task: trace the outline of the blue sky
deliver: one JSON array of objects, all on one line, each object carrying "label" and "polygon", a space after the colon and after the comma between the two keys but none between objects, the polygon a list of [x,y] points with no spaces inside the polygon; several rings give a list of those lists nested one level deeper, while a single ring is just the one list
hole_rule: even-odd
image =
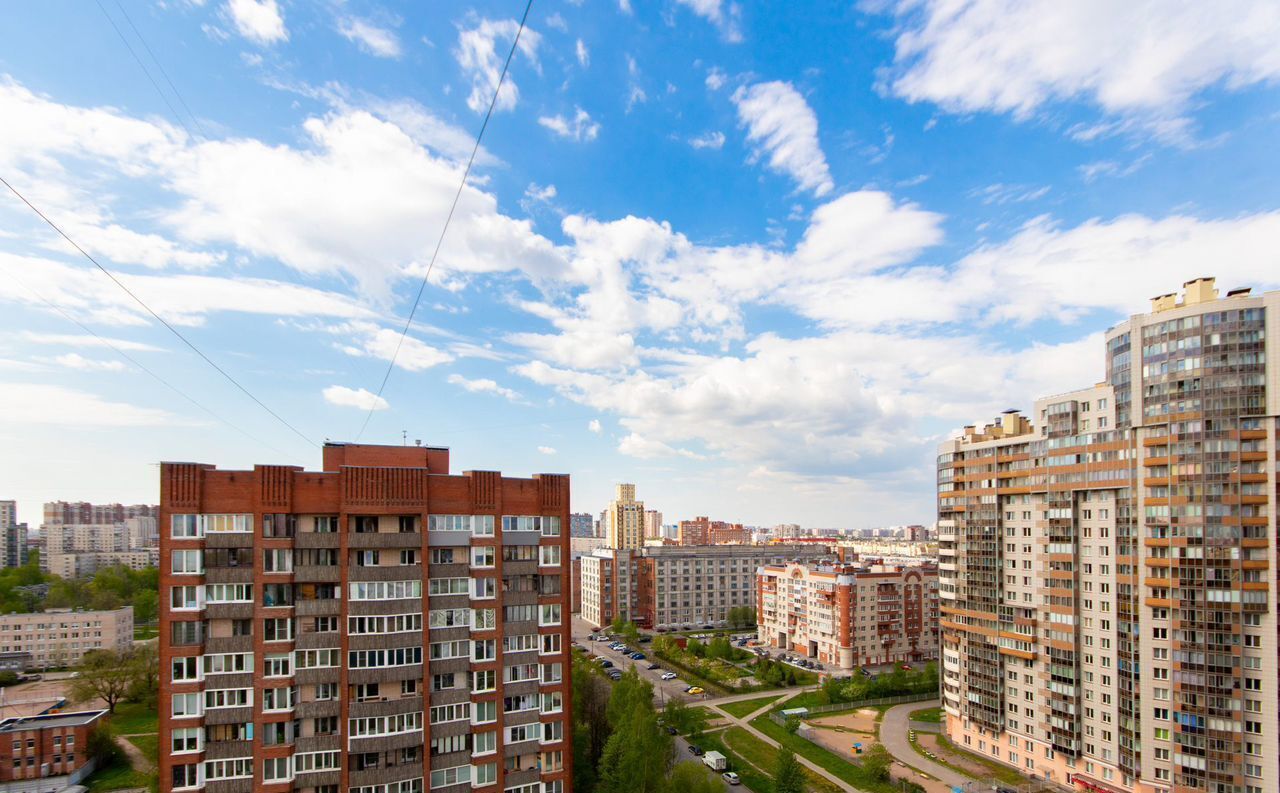
[{"label": "blue sky", "polygon": [[[1177,3],[946,2],[734,4],[720,0],[538,0],[416,319],[365,439],[451,445],[455,467],[572,473],[575,509],[599,511],[616,481],[630,481],[670,521],[699,514],[749,522],[861,527],[933,520],[934,445],[960,426],[1102,378],[1101,330],[1192,277],[1216,274],[1221,286],[1280,286],[1279,11],[1271,2]],[[18,499],[25,520],[47,499],[156,500],[156,460],[195,460],[231,467],[269,461],[318,466],[317,442],[356,437],[418,286],[523,7],[520,3],[287,2],[283,0],[108,0],[15,5],[0,32],[0,173],[165,317],[311,441],[295,436],[201,362],[7,193],[0,200],[0,494]],[[67,319],[68,315],[127,352],[129,361]],[[155,381],[139,365],[159,374],[211,413]]]}]

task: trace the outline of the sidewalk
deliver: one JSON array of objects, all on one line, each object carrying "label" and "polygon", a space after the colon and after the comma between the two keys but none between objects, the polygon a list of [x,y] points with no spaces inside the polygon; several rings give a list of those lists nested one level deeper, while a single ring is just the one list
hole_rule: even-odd
[{"label": "sidewalk", "polygon": [[909,724],[908,716],[912,711],[940,706],[939,700],[904,703],[886,711],[881,721],[879,731],[879,739],[882,745],[901,763],[915,768],[940,780],[949,785],[962,787],[973,780],[945,766],[930,760],[914,750],[911,746],[908,738]]}]

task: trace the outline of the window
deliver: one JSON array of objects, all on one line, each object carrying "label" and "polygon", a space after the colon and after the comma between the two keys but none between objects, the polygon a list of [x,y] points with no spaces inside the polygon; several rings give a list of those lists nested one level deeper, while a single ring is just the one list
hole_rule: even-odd
[{"label": "window", "polygon": [[496,629],[496,609],[472,609],[472,631]]},{"label": "window", "polygon": [[294,709],[296,697],[296,687],[282,687],[280,688],[268,688],[263,690],[263,701],[262,708],[264,712],[275,711],[288,711]]},{"label": "window", "polygon": [[172,766],[172,789],[179,789],[198,786],[201,784],[199,774],[200,764],[186,764]]},{"label": "window", "polygon": [[199,656],[188,656],[186,657],[178,657],[172,659],[172,682],[179,682],[198,681],[200,678],[199,665]]},{"label": "window", "polygon": [[292,641],[294,637],[294,621],[289,618],[269,618],[264,620],[264,641],[268,642],[279,641]]},{"label": "window", "polygon": [[561,634],[557,633],[545,634],[541,636],[542,640],[540,654],[545,655],[556,655],[560,654],[562,650],[561,643]]},{"label": "window", "polygon": [[171,552],[171,569],[173,574],[180,574],[199,575],[203,574],[203,553],[199,550],[176,550]]},{"label": "window", "polygon": [[348,662],[349,668],[382,668],[418,664],[422,663],[422,647],[414,647],[350,651],[348,655]]},{"label": "window", "polygon": [[205,761],[205,781],[240,778],[251,778],[253,774],[253,758],[237,758],[236,759]]},{"label": "window", "polygon": [[292,606],[294,602],[294,592],[292,584],[263,584],[263,605],[266,607],[285,607]]},{"label": "window", "polygon": [[484,693],[496,690],[496,670],[472,671],[471,673],[472,683],[471,687],[472,693]]},{"label": "window", "polygon": [[199,586],[188,585],[171,587],[171,609],[176,610],[198,610],[202,608]]},{"label": "window", "polygon": [[490,661],[496,659],[496,640],[490,639],[486,640],[478,640],[473,642],[473,660],[477,662]]},{"label": "window", "polygon": [[216,654],[203,656],[204,660],[204,669],[205,675],[230,674],[253,672],[253,653],[237,653],[235,654]]},{"label": "window", "polygon": [[539,566],[559,566],[561,563],[561,547],[557,545],[544,545],[539,547]]},{"label": "window", "polygon": [[253,603],[253,584],[210,584],[205,586],[205,597],[206,603]]},{"label": "window", "polygon": [[546,604],[540,606],[539,617],[539,626],[553,626],[561,624],[561,604]]},{"label": "window", "polygon": [[292,572],[293,568],[293,553],[292,549],[268,549],[264,551],[264,572],[273,573],[285,573]]},{"label": "window", "polygon": [[423,726],[423,715],[421,711],[389,716],[367,717],[349,719],[348,737],[352,738],[367,737],[382,735],[389,735],[421,731]]},{"label": "window", "polygon": [[430,515],[428,519],[428,532],[473,532],[473,516],[465,515]]},{"label": "window", "polygon": [[402,566],[410,566],[420,564],[419,550],[409,549],[401,549],[399,556],[399,564]]},{"label": "window", "polygon": [[473,733],[473,755],[482,755],[496,752],[496,747],[497,731]]},{"label": "window", "polygon": [[459,641],[434,642],[429,645],[429,655],[431,661],[451,658],[466,657],[469,655],[469,642],[464,640]]},{"label": "window", "polygon": [[281,757],[279,758],[269,758],[264,760],[263,765],[263,782],[273,782],[288,781],[293,778],[293,765],[290,757]]},{"label": "window", "polygon": [[[349,582],[350,599],[354,601],[381,600],[420,598],[422,594],[422,583],[421,579],[402,581]],[[433,591],[437,580],[431,580]]]},{"label": "window", "polygon": [[496,578],[492,577],[480,577],[472,579],[474,585],[472,595],[473,599],[491,599],[496,597],[496,588],[497,590]]},{"label": "window", "polygon": [[431,757],[444,754],[450,754],[455,752],[466,751],[470,749],[470,735],[463,734],[454,736],[435,738],[431,741],[429,749]]},{"label": "window", "polygon": [[222,708],[241,707],[251,706],[253,700],[252,698],[253,690],[248,688],[241,688],[237,689],[212,689],[204,691],[204,704],[206,710]]},{"label": "window", "polygon": [[429,558],[430,564],[453,564],[455,560],[454,548],[431,548]]},{"label": "window", "polygon": [[327,649],[307,650],[297,651],[297,669],[338,667],[339,663],[340,652],[336,647]]},{"label": "window", "polygon": [[176,514],[171,516],[171,537],[175,539],[184,539],[199,538],[202,536],[197,516],[193,514]]},{"label": "window", "polygon": [[472,719],[472,723],[477,724],[492,723],[497,721],[497,701],[473,702]]},{"label": "window", "polygon": [[340,766],[340,751],[328,751],[312,752],[294,755],[294,773],[297,774],[320,771],[337,770]]},{"label": "window", "polygon": [[431,771],[430,783],[431,789],[442,787],[467,783],[471,782],[471,765],[464,765],[451,768],[435,770]]},{"label": "window", "polygon": [[286,677],[292,675],[292,655],[287,653],[282,654],[266,654],[264,657],[263,672],[265,677]]},{"label": "window", "polygon": [[215,533],[252,533],[253,516],[249,514],[209,514],[199,516],[200,530],[205,536]]},{"label": "window", "polygon": [[541,723],[533,723],[531,724],[514,726],[506,728],[505,744],[509,744],[527,741],[539,740],[541,736]]},{"label": "window", "polygon": [[460,627],[470,626],[471,609],[462,608],[460,609],[437,609],[429,612],[429,624],[431,628]]},{"label": "window", "polygon": [[429,583],[429,594],[433,596],[442,595],[469,594],[470,589],[470,578],[432,578]]},{"label": "window", "polygon": [[471,566],[481,568],[495,567],[495,550],[494,546],[488,545],[482,545],[471,547]]},{"label": "window", "polygon": [[363,617],[348,617],[348,633],[353,635],[360,634],[381,634],[422,631],[422,613],[410,613],[394,615]]},{"label": "window", "polygon": [[338,516],[318,516],[314,518],[314,533],[337,533],[338,525]]},{"label": "window", "polygon": [[296,532],[296,517],[288,514],[263,514],[263,538],[286,538],[293,537]]},{"label": "window", "polygon": [[176,728],[171,731],[171,751],[175,754],[202,751],[202,730],[198,726],[188,728]]}]

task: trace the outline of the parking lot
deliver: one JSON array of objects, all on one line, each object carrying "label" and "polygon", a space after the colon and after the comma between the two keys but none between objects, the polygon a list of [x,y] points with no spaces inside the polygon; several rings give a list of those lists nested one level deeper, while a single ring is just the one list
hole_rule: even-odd
[{"label": "parking lot", "polygon": [[591,626],[576,615],[573,620],[572,632],[574,642],[586,648],[590,654],[608,659],[614,667],[624,672],[635,665],[642,678],[653,684],[658,707],[662,707],[669,698],[678,697],[691,701],[710,698],[708,694],[696,695],[687,694],[684,689],[690,685],[678,677],[668,681],[662,681],[661,675],[669,670],[662,668],[650,670],[648,666],[655,663],[662,667],[662,662],[658,659],[650,657],[647,643],[643,643],[635,648],[646,655],[645,659],[637,661],[629,658],[622,653],[609,649],[610,640],[599,640],[593,641],[588,638],[592,633]]}]

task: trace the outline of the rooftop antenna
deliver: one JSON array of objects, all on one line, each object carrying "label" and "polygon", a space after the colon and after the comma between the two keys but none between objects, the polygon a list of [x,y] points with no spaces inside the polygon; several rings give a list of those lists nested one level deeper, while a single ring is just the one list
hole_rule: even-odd
[{"label": "rooftop antenna", "polygon": [[402,445],[408,446],[407,445],[407,430],[402,430]]}]

